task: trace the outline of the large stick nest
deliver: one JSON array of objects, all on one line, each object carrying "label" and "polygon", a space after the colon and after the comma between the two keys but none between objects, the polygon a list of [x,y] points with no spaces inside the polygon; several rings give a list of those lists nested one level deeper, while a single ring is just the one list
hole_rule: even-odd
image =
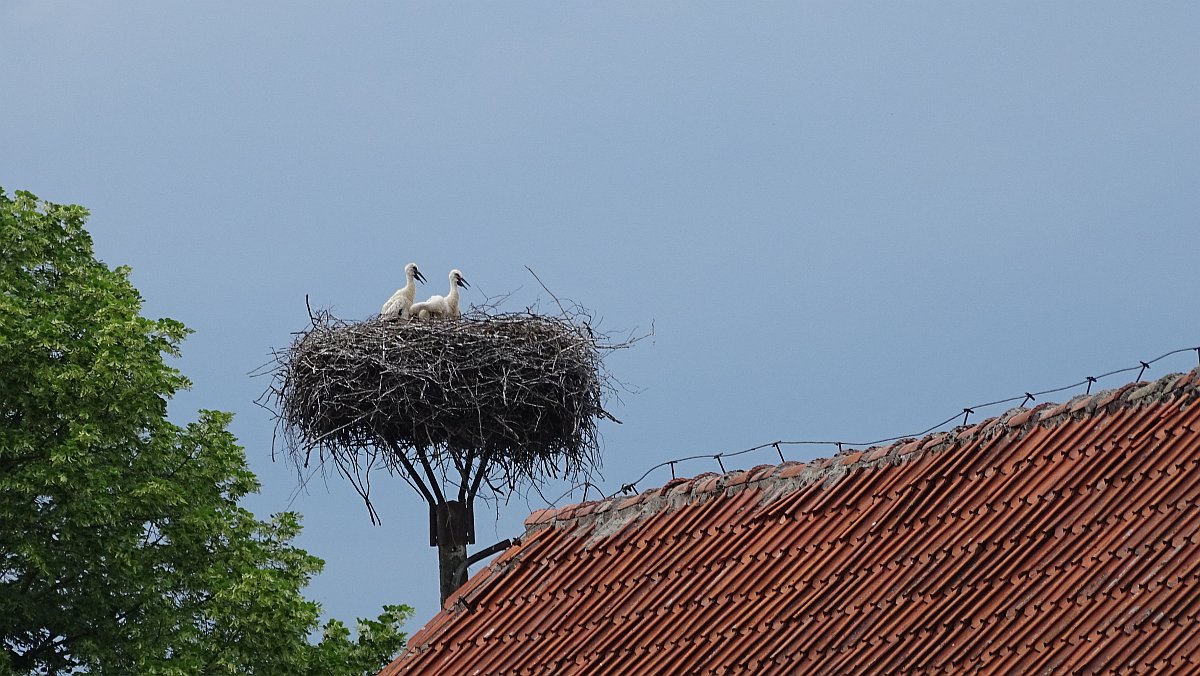
[{"label": "large stick nest", "polygon": [[495,492],[494,480],[513,488],[524,481],[554,477],[571,478],[600,465],[596,421],[609,416],[603,402],[615,390],[602,362],[605,351],[630,345],[598,339],[582,310],[549,317],[528,312],[489,315],[478,309],[454,321],[369,320],[349,323],[322,312],[312,316],[312,327],[297,334],[290,347],[275,352],[274,381],[265,396],[273,401],[288,452],[299,465],[307,466],[315,449],[322,460],[333,459],[366,497],[361,474],[381,458],[391,471],[403,466],[410,476],[417,460],[437,470],[442,479],[459,484],[461,497],[473,497],[479,478],[469,492],[466,484],[479,472]]}]

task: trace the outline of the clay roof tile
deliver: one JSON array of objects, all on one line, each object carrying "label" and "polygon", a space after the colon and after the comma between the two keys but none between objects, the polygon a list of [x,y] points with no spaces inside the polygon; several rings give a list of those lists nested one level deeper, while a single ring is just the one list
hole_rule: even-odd
[{"label": "clay roof tile", "polygon": [[1200,373],[1195,371],[1001,415],[972,426],[827,458],[682,479],[640,493],[530,514],[524,539],[473,576],[382,673],[676,673],[740,671],[850,673],[865,672],[1071,672],[1105,670],[1195,670],[1200,660],[1200,461]]}]

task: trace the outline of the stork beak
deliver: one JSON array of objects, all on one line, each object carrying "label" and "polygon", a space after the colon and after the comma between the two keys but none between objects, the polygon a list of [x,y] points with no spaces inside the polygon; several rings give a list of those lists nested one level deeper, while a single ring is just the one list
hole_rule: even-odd
[{"label": "stork beak", "polygon": [[464,288],[469,288],[469,285],[463,277],[459,276],[458,279],[458,285],[463,287]]},{"label": "stork beak", "polygon": [[422,283],[426,283],[426,280],[421,272],[417,269],[418,270],[414,270],[414,275],[415,279],[416,279]]}]

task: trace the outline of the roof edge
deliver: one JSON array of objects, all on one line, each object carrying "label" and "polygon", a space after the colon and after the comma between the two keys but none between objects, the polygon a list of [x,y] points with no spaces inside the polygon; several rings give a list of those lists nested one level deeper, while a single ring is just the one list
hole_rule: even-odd
[{"label": "roof edge", "polygon": [[671,510],[719,495],[732,495],[750,488],[763,489],[765,503],[814,482],[825,481],[831,485],[851,471],[899,464],[967,442],[1008,433],[1025,434],[1035,427],[1056,425],[1068,419],[1081,419],[1111,413],[1119,409],[1200,397],[1200,371],[1200,367],[1186,373],[1173,373],[1150,382],[1138,381],[1113,389],[1077,396],[1063,403],[1046,402],[1032,408],[1017,407],[978,423],[960,426],[948,431],[932,433],[921,438],[906,438],[887,445],[839,453],[831,458],[819,458],[809,462],[789,462],[759,465],[747,470],[736,470],[721,474],[709,472],[690,478],[679,478],[632,496],[617,495],[605,499],[534,511],[525,521],[526,538],[545,528],[576,528],[582,526],[596,526],[590,533],[593,540],[615,533],[631,522],[665,509]]}]

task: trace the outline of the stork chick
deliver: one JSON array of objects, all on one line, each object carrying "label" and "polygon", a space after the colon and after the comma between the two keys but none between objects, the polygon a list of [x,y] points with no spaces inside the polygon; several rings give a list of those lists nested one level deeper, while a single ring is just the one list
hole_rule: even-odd
[{"label": "stork chick", "polygon": [[426,319],[434,317],[447,318],[457,318],[461,316],[459,304],[459,294],[458,287],[469,288],[468,284],[459,270],[455,269],[449,273],[450,289],[449,293],[444,297],[440,295],[434,295],[425,301],[412,304],[410,311],[411,316],[421,319]]},{"label": "stork chick", "polygon": [[406,285],[395,292],[382,307],[381,318],[387,319],[398,318],[408,318],[410,314],[410,309],[415,298],[416,287],[414,279],[423,283],[426,281],[415,263],[408,263],[405,267],[405,273],[407,281]]}]

